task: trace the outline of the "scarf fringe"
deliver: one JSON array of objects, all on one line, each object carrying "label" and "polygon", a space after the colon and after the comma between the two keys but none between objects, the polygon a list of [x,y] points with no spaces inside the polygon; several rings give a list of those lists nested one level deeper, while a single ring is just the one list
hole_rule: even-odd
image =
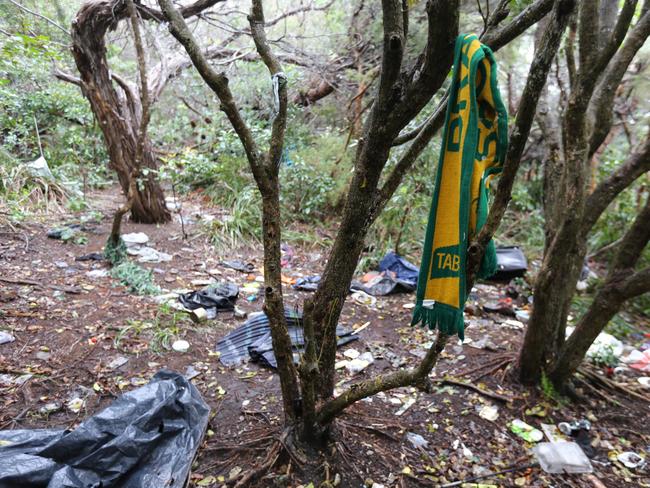
[{"label": "scarf fringe", "polygon": [[463,310],[458,310],[442,304],[435,304],[432,308],[417,305],[414,310],[411,326],[416,326],[419,322],[422,327],[428,326],[432,330],[436,328],[449,335],[453,335],[457,334],[462,341],[464,338],[464,329]]}]

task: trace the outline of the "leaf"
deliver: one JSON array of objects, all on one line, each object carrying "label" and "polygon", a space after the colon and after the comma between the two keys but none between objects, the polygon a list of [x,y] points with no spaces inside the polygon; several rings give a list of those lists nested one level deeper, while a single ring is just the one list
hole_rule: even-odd
[{"label": "leaf", "polygon": [[213,476],[208,476],[197,482],[197,486],[208,486],[217,483],[217,479]]}]

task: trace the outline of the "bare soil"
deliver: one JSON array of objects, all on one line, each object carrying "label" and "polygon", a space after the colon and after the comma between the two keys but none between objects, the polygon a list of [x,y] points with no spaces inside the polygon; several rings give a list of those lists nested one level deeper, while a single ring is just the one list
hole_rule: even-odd
[{"label": "bare soil", "polygon": [[[279,381],[273,371],[250,363],[234,368],[223,367],[214,352],[216,341],[244,322],[228,312],[215,319],[197,326],[185,316],[162,311],[151,296],[135,296],[111,277],[89,277],[86,272],[109,267],[102,262],[74,260],[90,252],[101,252],[109,231],[111,211],[119,205],[111,190],[96,193],[91,201],[102,217],[84,233],[88,241],[82,245],[49,239],[46,231],[65,222],[78,222],[82,214],[47,214],[13,227],[0,227],[0,277],[18,281],[33,281],[40,285],[0,282],[0,330],[10,332],[17,340],[0,346],[0,429],[73,427],[124,392],[141,385],[162,368],[185,372],[190,366],[201,373],[192,380],[212,409],[209,430],[194,465],[190,486],[233,486],[227,480],[258,465],[281,431],[282,421]],[[508,424],[516,418],[535,426],[587,418],[592,422],[591,440],[596,452],[593,475],[549,475],[534,467],[479,481],[490,486],[521,486],[628,487],[650,485],[649,468],[627,469],[614,458],[618,452],[633,451],[646,457],[650,444],[649,403],[630,395],[580,384],[581,401],[556,401],[538,389],[523,388],[512,379],[513,359],[521,341],[524,330],[503,323],[511,317],[481,312],[483,303],[504,296],[504,286],[481,285],[469,306],[467,337],[476,342],[487,336],[496,350],[480,349],[451,340],[433,374],[434,392],[426,393],[407,388],[381,394],[352,406],[334,425],[331,446],[306,467],[299,459],[284,455],[267,474],[250,486],[332,486],[353,487],[368,486],[405,487],[434,486],[533,462],[530,445],[510,431]],[[174,256],[170,262],[147,264],[161,289],[198,288],[192,281],[215,278],[243,285],[250,280],[246,275],[219,265],[223,259],[241,259],[261,268],[261,247],[253,243],[236,250],[215,251],[197,214],[223,215],[196,196],[185,198],[182,211],[188,238],[184,240],[177,213],[173,223],[162,226],[138,225],[126,221],[122,232],[146,232],[153,247]],[[408,327],[411,310],[403,306],[414,301],[413,293],[379,297],[374,308],[348,300],[341,321],[348,328],[370,324],[360,332],[361,340],[341,348],[372,352],[376,361],[357,376],[341,371],[339,389],[372,375],[414,365],[434,336],[430,331]],[[299,247],[284,273],[288,279],[320,272],[327,251],[316,244]],[[308,294],[286,287],[286,306],[300,308]],[[84,405],[77,413],[67,404],[73,391],[86,387]],[[262,310],[261,300],[250,301],[241,293],[237,306],[249,312]],[[186,354],[170,350],[171,341],[183,338],[192,345]],[[498,407],[498,418],[490,422],[478,414],[485,405]],[[408,432],[421,435],[429,445],[418,449],[405,439]],[[614,380],[635,386],[638,374],[627,371]],[[108,365],[119,356],[129,361],[114,370]],[[49,414],[40,410],[54,401],[62,406]],[[470,381],[477,389],[455,385],[453,381]],[[81,293],[68,293],[51,287],[73,287]]]}]

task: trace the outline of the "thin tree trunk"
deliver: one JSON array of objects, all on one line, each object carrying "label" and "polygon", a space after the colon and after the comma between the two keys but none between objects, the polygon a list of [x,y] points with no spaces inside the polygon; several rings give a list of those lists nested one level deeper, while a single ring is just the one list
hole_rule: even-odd
[{"label": "thin tree trunk", "polygon": [[645,206],[621,241],[617,255],[612,264],[606,280],[600,287],[588,310],[579,320],[573,332],[560,351],[557,361],[553,365],[549,375],[554,384],[560,388],[576,371],[590,346],[614,315],[618,312],[625,301],[633,297],[650,291],[650,268],[634,273],[634,267],[650,238],[650,196]]},{"label": "thin tree trunk", "polygon": [[[109,72],[106,54],[105,33],[127,15],[125,3],[112,0],[105,0],[96,2],[88,2],[82,5],[72,26],[73,55],[80,74],[82,91],[88,100],[103,133],[110,160],[110,167],[117,172],[120,185],[125,195],[129,193],[132,173],[138,179],[131,207],[131,219],[143,223],[163,223],[171,220],[171,215],[166,206],[163,191],[155,176],[158,165],[149,139],[145,136],[142,141],[143,152],[140,164],[137,165],[138,135],[142,113],[142,107],[137,97],[127,83]],[[125,96],[120,97],[113,85],[114,80],[121,86]]]},{"label": "thin tree trunk", "polygon": [[545,187],[550,187],[553,183],[550,178],[558,173],[555,183],[554,201],[546,200],[545,214],[553,220],[547,227],[544,259],[535,283],[534,292],[535,302],[519,358],[519,377],[523,383],[537,383],[548,362],[553,359],[564,342],[566,323],[570,302],[575,290],[583,260],[587,250],[587,232],[583,232],[585,218],[590,209],[586,207],[590,148],[590,134],[587,123],[587,112],[599,75],[607,66],[623,39],[633,15],[635,2],[626,2],[611,36],[604,41],[602,49],[597,49],[598,12],[593,1],[580,2],[578,31],[579,35],[579,70],[575,74],[571,68],[571,93],[563,118],[561,159],[555,162],[557,171],[546,175]]}]

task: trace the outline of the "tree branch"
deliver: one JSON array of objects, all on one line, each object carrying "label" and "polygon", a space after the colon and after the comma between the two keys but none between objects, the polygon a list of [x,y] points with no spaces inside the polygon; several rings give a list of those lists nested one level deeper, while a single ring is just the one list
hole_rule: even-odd
[{"label": "tree branch", "polygon": [[599,17],[598,0],[581,0],[578,13],[579,19],[578,32],[579,36],[578,41],[578,48],[579,68],[580,72],[586,76],[593,74],[591,68],[598,53],[597,52],[598,41],[597,37],[599,30]]},{"label": "tree branch", "polygon": [[617,254],[611,266],[613,270],[627,271],[631,270],[635,266],[650,238],[650,199],[649,195],[643,208],[636,217],[632,225],[625,234],[622,240]]},{"label": "tree branch", "polygon": [[384,391],[400,387],[414,385],[425,388],[428,376],[445,346],[449,336],[439,331],[436,339],[419,365],[413,369],[397,371],[392,373],[371,378],[351,386],[337,397],[328,401],[322,405],[318,412],[318,422],[322,425],[327,425],[340,413],[347,407],[360,400]]},{"label": "tree branch", "polygon": [[[598,76],[608,65],[625,38],[634,14],[638,0],[625,0],[622,7],[612,34],[607,41],[603,49],[597,55],[595,59],[592,75]],[[594,49],[595,45],[590,48]]]},{"label": "tree branch", "polygon": [[169,31],[185,49],[197,70],[206,83],[217,95],[221,103],[221,108],[229,119],[244,148],[254,176],[258,185],[265,186],[266,176],[263,168],[261,156],[250,129],[242,118],[228,85],[228,80],[224,74],[214,71],[193,36],[179,11],[174,8],[171,0],[157,0],[165,17],[169,20]]},{"label": "tree branch", "polygon": [[384,39],[383,44],[382,67],[379,82],[378,92],[373,109],[373,113],[384,110],[388,104],[394,89],[394,85],[399,75],[404,51],[404,41],[403,20],[401,4],[400,0],[382,0],[383,22],[383,27]]},{"label": "tree branch", "polygon": [[498,181],[497,189],[485,224],[480,231],[475,241],[470,244],[468,251],[469,260],[467,281],[470,285],[474,282],[487,245],[499,226],[511,197],[512,188],[518,171],[521,159],[536,111],[538,100],[543,89],[553,60],[558,50],[567,24],[574,6],[573,0],[557,0],[554,7],[540,43],[540,48],[531,65],[513,128],[510,135],[508,149],[503,169]]},{"label": "tree branch", "polygon": [[613,120],[613,108],[617,90],[630,64],[650,34],[650,11],[646,11],[630,32],[621,49],[616,52],[606,70],[591,99],[589,108],[590,122],[593,127],[591,134],[589,152],[590,158],[595,153],[604,141],[612,126]]},{"label": "tree branch", "polygon": [[650,266],[636,272],[624,281],[622,293],[629,299],[650,292]]},{"label": "tree branch", "polygon": [[253,0],[249,21],[252,35],[257,51],[272,76],[277,106],[277,112],[273,121],[268,158],[269,167],[267,170],[277,174],[281,158],[287,119],[287,82],[278,58],[274,55],[269,46],[264,27],[264,16],[262,4],[262,0]]},{"label": "tree branch", "polygon": [[10,0],[8,1],[21,10],[34,16],[40,18],[44,20],[51,25],[55,27],[63,32],[68,36],[70,36],[70,32],[59,24],[53,20],[37,12],[33,11],[17,2],[14,0]]},{"label": "tree branch", "polygon": [[56,67],[55,67],[53,71],[54,76],[58,79],[81,87],[82,83],[81,79],[69,73],[63,71]]},{"label": "tree branch", "polygon": [[[129,13],[135,44],[140,82],[140,99],[142,110],[138,129],[136,153],[136,168],[140,168],[144,153],[144,147],[147,129],[150,119],[150,105],[146,63],[146,59],[139,23],[138,15],[133,0],[127,0],[127,9]],[[134,175],[136,178],[140,175]]]},{"label": "tree branch", "polygon": [[[375,215],[379,214],[398,187],[404,175],[408,172],[429,142],[444,123],[444,111],[446,107],[443,100],[434,113],[424,124],[413,141],[386,179],[384,184],[380,190],[375,209]],[[528,7],[514,19],[511,23],[499,30],[488,30],[483,39],[493,50],[498,49],[523,32],[531,25],[539,20],[551,10],[553,3],[545,0],[539,0]],[[557,11],[568,8],[561,1]],[[489,29],[495,29],[495,19],[489,25]],[[493,15],[496,20],[500,14],[498,8]],[[523,140],[524,146],[529,128]],[[530,74],[534,73],[531,66]],[[547,77],[544,73],[544,82]]]},{"label": "tree branch", "polygon": [[638,147],[628,158],[625,163],[620,166],[596,187],[592,193],[587,197],[585,208],[588,209],[583,219],[580,231],[584,237],[586,236],[612,201],[638,178],[650,170],[650,131],[649,131],[643,144]]},{"label": "tree branch", "polygon": [[503,19],[502,12],[504,11],[497,8],[492,16],[492,20],[488,22],[488,30],[482,38],[482,42],[487,45],[494,51],[496,51],[510,42],[526,31],[529,27],[537,22],[550,12],[553,6],[553,0],[538,0],[528,6],[509,23],[501,28],[497,28],[498,23]]},{"label": "tree branch", "polygon": [[[219,3],[226,1],[227,0],[197,0],[197,1],[189,5],[179,7],[177,11],[182,18],[187,18],[201,14],[207,9]],[[164,23],[166,16],[161,4],[162,11],[157,10],[138,3],[137,7],[143,20],[151,20]]]},{"label": "tree branch", "polygon": [[[507,6],[508,1],[504,0],[495,10],[488,21],[488,30],[481,36],[480,40],[494,51],[496,51],[526,31],[529,27],[543,18],[552,8],[554,0],[538,0],[530,5],[519,14],[508,24],[499,29],[498,25],[508,14]],[[401,145],[414,139],[421,133],[424,137],[411,149],[402,156],[404,160],[402,166],[406,166],[406,170],[400,169],[395,175],[391,174],[390,181],[399,178],[398,185],[401,178],[397,173],[406,173],[430,140],[441,126],[444,119],[444,111],[448,94],[447,93],[432,115],[418,127],[404,134],[399,135],[393,142],[393,146]],[[442,119],[435,119],[440,116],[438,110],[443,107]]]}]

